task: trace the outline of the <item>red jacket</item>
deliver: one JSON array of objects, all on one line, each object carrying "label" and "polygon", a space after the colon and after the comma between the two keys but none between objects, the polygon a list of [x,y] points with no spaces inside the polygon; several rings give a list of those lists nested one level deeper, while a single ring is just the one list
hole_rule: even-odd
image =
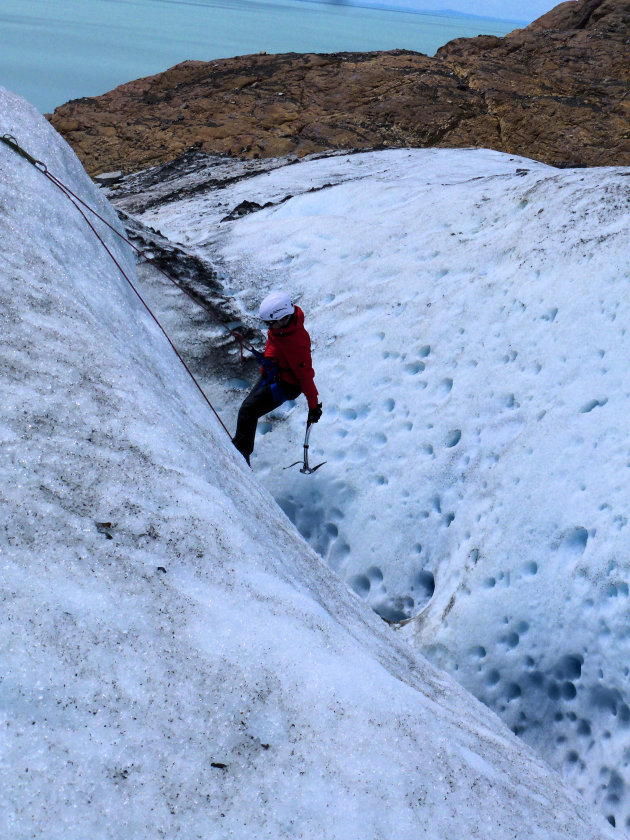
[{"label": "red jacket", "polygon": [[264,356],[273,360],[278,366],[278,379],[295,385],[299,385],[307,400],[309,409],[318,407],[318,394],[314,381],[314,371],[312,366],[310,337],[304,326],[304,314],[300,307],[295,306],[293,315],[287,327],[280,330],[268,330],[267,339]]}]

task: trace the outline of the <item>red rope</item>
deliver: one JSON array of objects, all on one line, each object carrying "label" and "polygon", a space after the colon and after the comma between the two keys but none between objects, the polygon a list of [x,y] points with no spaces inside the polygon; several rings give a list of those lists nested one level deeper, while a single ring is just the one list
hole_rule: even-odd
[{"label": "red rope", "polygon": [[[47,171],[43,172],[48,179],[60,189],[77,209],[132,289],[162,333],[203,397],[230,438],[230,433],[189,367],[182,357],[170,338],[149,306],[122,267],[116,258],[77,202],[85,203],[79,199],[75,200],[75,195]],[[112,226],[105,222],[111,229],[115,230]]]},{"label": "red rope", "polygon": [[250,343],[246,341],[241,334],[231,329],[213,312],[211,308],[192,294],[180,283],[165,271],[153,260],[125,236],[122,234],[93,208],[79,197],[68,187],[49,171],[45,169],[44,174],[59,188],[66,192],[68,196],[73,198],[93,214],[114,233],[132,248],[150,264],[154,266],[159,272],[188,296],[194,302],[203,309],[240,344],[241,352],[241,359],[243,359],[243,347],[254,354],[257,352]]},{"label": "red rope", "polygon": [[206,311],[239,342],[241,349],[241,359],[243,354],[243,346],[251,352],[258,353],[239,333],[232,330],[214,314],[208,306],[194,297],[187,289],[164,271],[95,210],[78,196],[58,178],[48,171],[46,164],[34,158],[20,146],[15,137],[6,134],[0,137],[0,140],[23,157],[43,174],[55,186],[63,193],[76,208],[132,289],[162,333],[208,405],[230,438],[230,433],[189,367],[186,363],[151,309],[125,272],[119,262],[88,218],[82,208],[83,206],[92,213],[112,231],[142,256],[168,279]]}]

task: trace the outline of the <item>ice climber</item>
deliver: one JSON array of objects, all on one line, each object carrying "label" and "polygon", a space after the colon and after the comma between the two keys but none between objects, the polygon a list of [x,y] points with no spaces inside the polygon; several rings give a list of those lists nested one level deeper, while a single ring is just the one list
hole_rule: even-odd
[{"label": "ice climber", "polygon": [[253,448],[258,419],[288,400],[294,400],[303,392],[308,402],[307,424],[317,423],[322,415],[322,405],[318,400],[318,393],[314,380],[314,371],[312,366],[310,337],[304,326],[304,314],[299,306],[294,306],[288,294],[277,291],[268,295],[260,304],[259,317],[268,327],[267,340],[261,363],[261,376],[241,405],[238,416],[237,427],[233,442],[249,464]]}]

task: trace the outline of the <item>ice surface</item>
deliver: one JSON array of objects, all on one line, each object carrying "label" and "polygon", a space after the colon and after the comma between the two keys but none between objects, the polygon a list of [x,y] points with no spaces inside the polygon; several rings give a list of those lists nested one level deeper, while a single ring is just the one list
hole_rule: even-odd
[{"label": "ice surface", "polygon": [[[621,828],[630,818],[630,693],[628,687],[628,593],[630,450],[628,445],[630,325],[629,278],[630,171],[622,168],[559,170],[525,159],[482,150],[402,150],[306,161],[189,198],[158,203],[142,212],[142,219],[216,262],[247,314],[254,315],[257,301],[271,288],[288,288],[303,306],[314,343],[314,363],[325,414],[311,437],[313,462],[326,459],[328,464],[312,478],[279,469],[299,455],[306,411],[303,401],[258,440],[253,469],[312,546],[358,595],[389,620],[418,616],[403,631],[408,639],[473,691]],[[231,222],[217,224],[224,210],[246,200],[272,206]],[[216,381],[208,384],[234,419],[240,396]]]},{"label": "ice surface", "polygon": [[[26,838],[283,838],[554,838],[613,837],[612,831],[482,704],[416,654],[319,560],[242,462],[163,338],[73,207],[35,168],[0,144],[0,228],[3,245],[1,296],[3,391],[0,452],[2,672],[0,676],[0,830],[3,837]],[[115,220],[72,154],[48,124],[18,97],[0,89],[0,132],[10,131],[72,189]],[[133,256],[105,231],[104,237],[133,278]]]}]

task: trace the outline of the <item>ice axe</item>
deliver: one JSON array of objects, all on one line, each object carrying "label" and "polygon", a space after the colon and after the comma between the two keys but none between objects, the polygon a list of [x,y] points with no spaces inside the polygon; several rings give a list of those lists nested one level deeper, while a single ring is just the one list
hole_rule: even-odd
[{"label": "ice axe", "polygon": [[311,429],[313,424],[307,421],[306,433],[303,447],[304,449],[303,461],[297,461],[283,469],[288,469],[299,464],[303,465],[299,472],[305,474],[312,474],[327,462],[323,462],[312,468],[309,465],[308,459],[309,441]]}]

